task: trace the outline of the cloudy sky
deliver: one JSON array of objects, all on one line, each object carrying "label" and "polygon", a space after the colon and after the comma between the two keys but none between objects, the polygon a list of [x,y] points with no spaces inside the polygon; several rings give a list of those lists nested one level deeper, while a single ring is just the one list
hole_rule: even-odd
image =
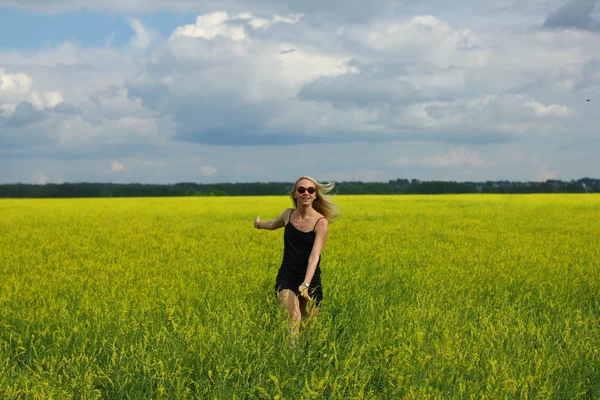
[{"label": "cloudy sky", "polygon": [[600,178],[600,0],[467,0],[455,3],[424,0],[103,0],[0,0],[0,183],[125,182],[145,183],[288,181],[307,174],[321,180],[385,181],[397,178],[468,181]]}]

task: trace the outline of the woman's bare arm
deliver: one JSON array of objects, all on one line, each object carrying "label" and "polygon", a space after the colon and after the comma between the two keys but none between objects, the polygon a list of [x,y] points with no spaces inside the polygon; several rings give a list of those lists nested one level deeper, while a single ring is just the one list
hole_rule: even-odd
[{"label": "woman's bare arm", "polygon": [[285,226],[285,222],[289,217],[291,209],[287,208],[289,209],[284,210],[280,216],[272,220],[262,221],[258,215],[254,222],[254,227],[257,229],[262,229],[273,230],[281,228]]}]

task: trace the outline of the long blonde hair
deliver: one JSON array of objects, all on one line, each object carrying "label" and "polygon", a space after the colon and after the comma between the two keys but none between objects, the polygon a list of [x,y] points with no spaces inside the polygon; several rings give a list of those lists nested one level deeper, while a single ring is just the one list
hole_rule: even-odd
[{"label": "long blonde hair", "polygon": [[302,176],[296,180],[289,194],[293,202],[295,207],[297,207],[297,199],[293,196],[299,182],[304,179],[311,181],[315,185],[316,191],[316,197],[312,205],[314,209],[325,217],[329,223],[333,223],[335,219],[339,214],[335,205],[330,201],[326,195],[332,191],[335,185],[333,182],[325,184],[320,183],[311,177],[307,176]]}]

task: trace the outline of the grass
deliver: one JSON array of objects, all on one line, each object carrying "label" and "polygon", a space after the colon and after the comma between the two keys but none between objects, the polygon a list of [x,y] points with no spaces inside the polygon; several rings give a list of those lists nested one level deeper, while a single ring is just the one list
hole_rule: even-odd
[{"label": "grass", "polygon": [[325,299],[317,325],[304,333],[297,349],[288,347],[285,317],[272,291],[282,254],[282,231],[257,231],[252,228],[253,217],[275,218],[291,201],[282,197],[98,199],[76,200],[0,200],[0,397],[50,399],[245,398],[499,398],[600,399],[600,249],[600,195],[467,195],[463,196],[336,196],[342,215],[331,227],[322,262]]}]

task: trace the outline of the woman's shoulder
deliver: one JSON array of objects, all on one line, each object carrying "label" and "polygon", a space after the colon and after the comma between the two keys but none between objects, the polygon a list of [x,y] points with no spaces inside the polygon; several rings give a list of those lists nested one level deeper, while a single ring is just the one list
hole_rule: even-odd
[{"label": "woman's shoulder", "polygon": [[315,217],[315,226],[318,224],[327,224],[328,221],[326,217],[322,214],[318,212],[316,212]]},{"label": "woman's shoulder", "polygon": [[289,221],[289,217],[294,209],[295,208],[285,208],[281,215],[286,218],[286,223],[288,219]]}]

